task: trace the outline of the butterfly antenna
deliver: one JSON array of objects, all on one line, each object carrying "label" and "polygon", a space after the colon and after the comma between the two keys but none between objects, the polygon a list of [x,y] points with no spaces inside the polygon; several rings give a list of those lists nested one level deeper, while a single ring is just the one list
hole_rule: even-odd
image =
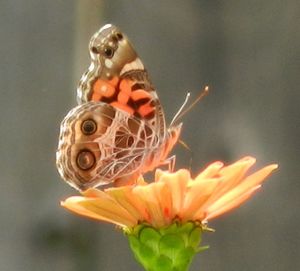
[{"label": "butterfly antenna", "polygon": [[186,144],[188,143],[186,143],[182,140],[178,140],[179,145],[180,144],[186,149],[190,152],[191,152],[191,148]]},{"label": "butterfly antenna", "polygon": [[177,120],[179,115],[180,115],[187,103],[190,97],[190,93],[188,92],[183,103],[180,108],[175,115],[172,120],[170,124],[170,126]]},{"label": "butterfly antenna", "polygon": [[183,140],[179,140],[178,143],[182,145],[190,154],[189,169],[191,171],[192,164],[193,158],[193,153],[191,149]]},{"label": "butterfly antenna", "polygon": [[188,100],[190,96],[190,92],[189,94],[188,92],[184,102],[174,117],[171,123],[171,125],[175,122],[179,120],[181,118],[188,112],[204,97],[209,93],[209,87],[207,86],[205,86],[198,97],[197,97],[193,103],[188,106],[185,110],[183,110],[186,105]]}]

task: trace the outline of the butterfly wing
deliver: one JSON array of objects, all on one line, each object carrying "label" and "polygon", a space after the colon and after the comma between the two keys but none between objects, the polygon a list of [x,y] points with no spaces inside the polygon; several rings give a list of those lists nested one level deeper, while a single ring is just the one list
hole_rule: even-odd
[{"label": "butterfly wing", "polygon": [[150,127],[144,122],[132,115],[108,104],[100,102],[87,102],[72,109],[65,118],[61,125],[59,144],[57,152],[57,165],[60,175],[69,183],[77,189],[82,190],[91,187],[95,187],[102,184],[107,184],[123,177],[135,175],[136,171],[139,175],[149,152],[158,147],[159,143],[158,137]]},{"label": "butterfly wing", "polygon": [[91,63],[88,69],[82,77],[77,90],[77,96],[79,104],[91,101],[99,101],[109,104],[134,116],[146,122],[157,135],[161,138],[166,137],[166,125],[162,107],[160,103],[156,92],[150,81],[147,73],[142,62],[125,34],[120,31],[117,27],[109,24],[104,26],[97,32],[93,36],[90,41],[89,48],[91,59]]},{"label": "butterfly wing", "polygon": [[77,98],[79,105],[70,111],[61,124],[60,138],[57,153],[57,165],[60,175],[75,188],[81,190],[117,181],[123,178],[136,179],[138,175],[153,169],[164,162],[177,140],[180,132],[181,126],[166,128],[164,113],[156,92],[150,80],[142,62],[139,58],[127,37],[116,27],[112,25],[106,25],[92,36],[89,46],[91,61],[89,68],[83,75],[77,89]]}]

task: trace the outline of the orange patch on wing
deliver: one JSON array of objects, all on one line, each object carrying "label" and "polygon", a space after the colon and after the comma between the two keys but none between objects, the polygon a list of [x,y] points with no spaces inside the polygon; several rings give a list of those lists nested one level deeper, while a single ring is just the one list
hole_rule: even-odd
[{"label": "orange patch on wing", "polygon": [[131,94],[131,96],[132,100],[136,101],[140,99],[148,98],[151,99],[151,95],[146,91],[142,89],[140,89],[133,91]]},{"label": "orange patch on wing", "polygon": [[130,96],[125,92],[124,91],[120,91],[118,95],[118,102],[120,102],[122,104],[127,104],[128,101]]},{"label": "orange patch on wing", "polygon": [[112,79],[108,81],[112,86],[116,87],[119,81],[119,78],[117,77],[113,77]]},{"label": "orange patch on wing", "polygon": [[133,81],[127,79],[123,79],[120,83],[119,87],[121,91],[122,92],[127,93],[125,94],[129,95],[131,94],[131,90],[134,83]]},{"label": "orange patch on wing", "polygon": [[119,102],[113,102],[109,104],[116,108],[120,109],[127,112],[132,115],[133,115],[134,111],[132,108],[127,105],[123,104]]},{"label": "orange patch on wing", "polygon": [[147,102],[147,104],[140,106],[138,110],[137,111],[140,115],[144,117],[150,113],[154,111],[153,105],[152,107],[149,102],[148,104]]},{"label": "orange patch on wing", "polygon": [[135,83],[132,81],[127,79],[123,79],[120,83],[119,87],[120,91],[118,95],[118,102],[120,102],[122,104],[127,104],[127,103],[129,99],[131,94],[132,86]]},{"label": "orange patch on wing", "polygon": [[100,101],[102,97],[103,96],[99,93],[95,92],[93,92],[91,99],[93,101]]}]

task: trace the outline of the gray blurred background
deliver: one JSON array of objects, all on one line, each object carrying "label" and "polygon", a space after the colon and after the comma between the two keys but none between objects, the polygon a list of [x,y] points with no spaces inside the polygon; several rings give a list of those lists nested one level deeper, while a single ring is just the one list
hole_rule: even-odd
[{"label": "gray blurred background", "polygon": [[299,144],[300,68],[300,2],[296,0],[210,1],[193,0],[181,1],[137,1],[56,0],[48,1],[20,0],[0,0],[0,109],[0,170],[1,174],[0,235],[0,271],[60,270],[67,271],[100,270],[142,270],[129,251],[126,238],[114,226],[85,219],[67,212],[59,206],[60,200],[78,193],[60,180],[55,165],[55,152],[57,145],[60,122],[65,115],[75,104],[75,90],[80,77],[90,63],[87,47],[91,35],[106,22],[118,25],[130,38],[144,62],[157,89],[169,121],[183,102],[186,92],[191,91],[193,100],[205,84],[210,84],[211,93],[185,116],[182,138],[193,150],[192,155],[180,146],[176,148],[178,167],[190,167],[188,162],[192,156],[192,169],[196,173],[208,163],[215,160],[232,162],[247,154],[258,158],[257,168],[272,162],[279,162],[280,168],[253,199],[241,208],[210,223],[217,231],[213,234],[205,234],[203,243],[212,246],[209,250],[197,256],[190,270],[230,271],[235,270],[254,271],[300,270],[300,214]]}]

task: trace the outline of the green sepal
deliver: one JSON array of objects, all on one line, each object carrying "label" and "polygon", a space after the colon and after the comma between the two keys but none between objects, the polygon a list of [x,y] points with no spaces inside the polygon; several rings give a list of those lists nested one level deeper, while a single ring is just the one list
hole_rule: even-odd
[{"label": "green sepal", "polygon": [[169,226],[157,229],[148,224],[140,224],[133,228],[124,230],[125,233],[128,238],[130,246],[137,261],[148,271],[187,271],[195,254],[200,252],[208,248],[208,246],[199,247],[202,239],[203,225],[197,222],[187,222],[182,224],[178,222],[174,222]]}]

